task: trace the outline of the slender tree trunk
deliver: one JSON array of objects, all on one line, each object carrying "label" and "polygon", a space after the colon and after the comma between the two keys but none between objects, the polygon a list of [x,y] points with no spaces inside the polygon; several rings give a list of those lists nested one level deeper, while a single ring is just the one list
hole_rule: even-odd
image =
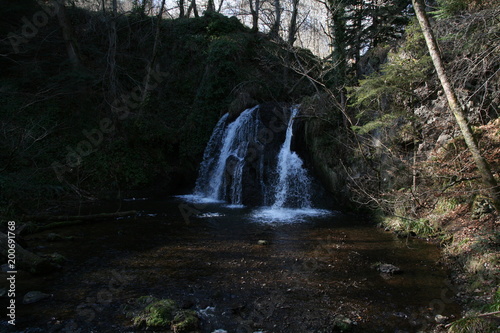
[{"label": "slender tree trunk", "polygon": [[270,32],[270,36],[274,38],[278,38],[279,37],[279,33],[281,20],[281,7],[280,0],[274,0],[275,14],[275,19],[271,28]]},{"label": "slender tree trunk", "polygon": [[64,1],[60,0],[53,3],[57,6],[57,15],[59,24],[62,30],[63,36],[66,46],[69,61],[74,69],[80,67],[81,63],[77,45],[76,41],[74,37],[73,30],[70,22],[67,16],[66,9]]},{"label": "slender tree trunk", "polygon": [[207,7],[207,12],[215,12],[215,5],[214,0],[208,0]]},{"label": "slender tree trunk", "polygon": [[197,8],[196,0],[191,0],[190,7],[189,5],[187,17],[191,17],[190,16],[191,11],[193,11],[195,17],[198,18],[199,16],[199,14]]},{"label": "slender tree trunk", "polygon": [[147,96],[150,89],[150,82],[151,74],[156,62],[158,45],[159,43],[161,22],[164,8],[166,0],[162,0],[159,12],[157,18],[155,37],[153,47],[151,60],[147,68],[147,72],[145,80],[145,85],[144,89],[142,93],[141,102],[142,103],[144,102]]},{"label": "slender tree trunk", "polygon": [[217,13],[220,13],[221,12],[224,1],[225,0],[220,0],[219,5],[217,11]]},{"label": "slender tree trunk", "polygon": [[479,147],[474,137],[465,112],[459,102],[454,89],[449,80],[444,68],[437,42],[435,38],[428,18],[425,11],[425,6],[422,0],[412,0],[415,12],[422,30],[435,68],[448,102],[450,108],[459,126],[467,146],[472,155],[481,177],[491,196],[492,202],[498,212],[500,212],[500,188],[492,173],[488,163],[481,154]]},{"label": "slender tree trunk", "polygon": [[147,4],[147,0],[143,0],[142,2],[141,9],[141,14],[142,16],[146,16],[146,10]]},{"label": "slender tree trunk", "polygon": [[249,2],[250,11],[252,16],[252,30],[253,32],[257,32],[258,30],[258,24],[260,8],[260,0],[252,0],[248,0]]},{"label": "slender tree trunk", "polygon": [[117,14],[117,0],[112,0],[112,16],[110,25],[109,46],[108,55],[109,77],[109,91],[111,100],[115,99],[117,95],[117,89],[116,66],[116,62],[117,40],[117,30],[116,26]]},{"label": "slender tree trunk", "polygon": [[290,21],[288,36],[288,42],[289,46],[293,46],[294,43],[296,39],[297,31],[297,22],[298,10],[299,0],[292,0],[293,9],[292,10],[292,15]]},{"label": "slender tree trunk", "polygon": [[185,15],[185,10],[184,5],[185,7],[185,1],[183,0],[179,0],[179,18],[183,18]]}]

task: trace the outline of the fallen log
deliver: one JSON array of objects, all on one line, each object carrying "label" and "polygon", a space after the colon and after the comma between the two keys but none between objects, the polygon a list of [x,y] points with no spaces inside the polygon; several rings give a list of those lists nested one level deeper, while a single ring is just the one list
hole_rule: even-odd
[{"label": "fallen log", "polygon": [[77,220],[82,221],[87,221],[91,220],[92,221],[103,220],[113,218],[129,216],[136,215],[138,211],[132,210],[133,211],[128,211],[109,213],[105,213],[85,215],[58,215],[60,216],[52,215],[44,215],[24,216],[23,219],[24,221],[39,222],[52,222],[73,221]]},{"label": "fallen log", "polygon": [[24,216],[23,220],[29,222],[23,226],[23,234],[32,234],[52,229],[92,222],[122,217],[133,216],[137,215],[137,211],[127,211],[111,213],[92,214],[88,215],[62,216],[48,215],[28,216]]}]

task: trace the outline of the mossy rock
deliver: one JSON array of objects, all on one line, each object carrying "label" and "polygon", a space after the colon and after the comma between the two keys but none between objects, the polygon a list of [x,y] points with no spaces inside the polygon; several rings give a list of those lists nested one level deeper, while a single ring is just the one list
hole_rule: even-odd
[{"label": "mossy rock", "polygon": [[140,326],[144,325],[148,327],[170,327],[172,320],[174,319],[175,313],[177,310],[177,305],[174,300],[166,299],[158,300],[146,306],[145,309],[132,319],[135,326]]},{"label": "mossy rock", "polygon": [[351,331],[353,323],[350,319],[342,315],[339,315],[335,317],[334,331],[336,332],[340,331],[341,332]]},{"label": "mossy rock", "polygon": [[176,333],[185,333],[190,332],[197,331],[199,327],[199,319],[195,311],[191,310],[181,310],[176,314],[171,326],[172,330]]},{"label": "mossy rock", "polygon": [[132,319],[133,325],[137,327],[143,327],[157,329],[167,329],[171,330],[175,333],[179,333],[198,332],[199,326],[199,319],[195,311],[189,310],[181,310],[176,302],[170,299],[161,299],[151,296],[143,296],[136,299],[132,304],[126,305],[121,309],[127,317]]}]

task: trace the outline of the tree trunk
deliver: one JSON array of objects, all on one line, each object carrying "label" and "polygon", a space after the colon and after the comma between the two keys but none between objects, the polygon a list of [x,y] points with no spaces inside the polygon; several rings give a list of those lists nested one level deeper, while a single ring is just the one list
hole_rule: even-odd
[{"label": "tree trunk", "polygon": [[116,26],[117,14],[117,0],[112,0],[112,16],[110,25],[109,44],[108,55],[109,77],[109,87],[110,99],[113,100],[117,97],[117,91],[116,64],[117,38],[117,30]]},{"label": "tree trunk", "polygon": [[220,0],[219,5],[217,11],[217,13],[220,13],[221,12],[224,1],[225,0]]},{"label": "tree trunk", "polygon": [[254,0],[249,0],[249,4],[250,10],[252,17],[252,30],[253,32],[257,32],[258,30],[258,24],[260,8],[260,0],[256,0],[253,2]]},{"label": "tree trunk", "polygon": [[281,7],[280,0],[274,0],[275,19],[271,28],[270,32],[270,36],[274,38],[278,38],[279,37],[279,33],[281,20]]},{"label": "tree trunk", "polygon": [[69,60],[75,70],[80,66],[81,62],[79,57],[77,44],[75,39],[73,33],[72,27],[66,13],[66,8],[63,1],[54,1],[54,3],[57,8],[57,15],[59,24],[62,30],[63,35]]},{"label": "tree trunk", "polygon": [[160,36],[160,30],[162,17],[165,4],[165,0],[162,0],[161,6],[158,14],[156,27],[155,36],[153,47],[151,60],[147,68],[147,72],[145,80],[145,86],[142,94],[141,101],[141,105],[145,101],[150,89],[150,80],[152,71],[155,66],[157,55],[157,50],[159,42]]},{"label": "tree trunk", "polygon": [[450,108],[459,126],[467,146],[472,155],[481,177],[491,197],[493,205],[498,212],[500,212],[500,188],[492,173],[488,163],[481,154],[479,147],[474,137],[465,112],[459,102],[454,89],[449,80],[444,68],[437,42],[435,38],[428,18],[425,11],[425,6],[422,0],[412,0],[415,12],[424,35],[426,43],[439,79],[447,99]]},{"label": "tree trunk", "polygon": [[179,18],[183,18],[185,15],[185,10],[184,5],[185,7],[185,1],[183,0],[179,0]]},{"label": "tree trunk", "polygon": [[207,7],[207,12],[215,12],[215,5],[214,0],[208,0]]},{"label": "tree trunk", "polygon": [[292,15],[290,21],[288,36],[288,44],[292,47],[296,39],[297,31],[297,22],[298,10],[299,0],[293,0],[292,3],[293,4]]},{"label": "tree trunk", "polygon": [[196,0],[191,0],[190,7],[189,5],[187,17],[191,17],[190,16],[191,11],[193,11],[195,17],[198,18],[199,16],[198,10],[197,9]]}]

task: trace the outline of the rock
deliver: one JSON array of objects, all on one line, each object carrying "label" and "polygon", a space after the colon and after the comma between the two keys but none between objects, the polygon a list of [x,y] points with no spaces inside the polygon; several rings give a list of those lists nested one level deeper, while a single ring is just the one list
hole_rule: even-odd
[{"label": "rock", "polygon": [[377,264],[376,263],[376,267],[379,272],[383,274],[386,274],[391,275],[401,273],[402,271],[400,268],[391,264],[381,263]]},{"label": "rock", "polygon": [[[154,301],[147,305],[138,315],[133,318],[133,322],[135,326],[140,326],[144,325],[147,327],[154,327],[161,328],[169,327],[172,321],[176,310],[176,304],[173,300],[167,299],[157,300],[159,299],[154,299]],[[146,300],[139,299],[139,303],[146,302]]]},{"label": "rock", "polygon": [[269,242],[266,240],[258,240],[258,245],[269,245]]},{"label": "rock", "polygon": [[43,293],[39,291],[31,291],[27,293],[26,293],[24,297],[23,298],[23,304],[29,304],[37,302],[51,297],[51,295]]},{"label": "rock", "polygon": [[[46,260],[35,254],[25,249],[16,242],[16,269],[22,269],[26,270],[31,273],[38,274],[47,273],[54,270],[56,267]],[[6,258],[8,254],[7,252],[8,246],[7,247],[8,239],[6,234],[0,232],[0,256]]]},{"label": "rock", "polygon": [[436,323],[440,324],[444,324],[448,319],[448,317],[440,315],[441,314],[439,314],[435,316],[435,319]]},{"label": "rock", "polygon": [[151,296],[144,296],[139,298],[122,308],[126,316],[132,319],[134,326],[138,327],[158,329],[169,329],[176,333],[199,332],[199,318],[196,312],[192,310],[188,310],[180,309],[178,305],[174,300],[168,299],[161,299]]},{"label": "rock", "polygon": [[342,315],[337,315],[335,318],[334,323],[334,327],[342,332],[349,331],[352,329],[353,322],[348,318]]},{"label": "rock", "polygon": [[198,330],[199,326],[199,319],[195,311],[191,310],[184,310],[177,312],[172,322],[171,327],[174,333],[183,333],[192,332]]},{"label": "rock", "polygon": [[51,262],[58,265],[61,265],[67,261],[67,258],[60,254],[56,252],[54,252],[48,256]]},{"label": "rock", "polygon": [[228,333],[226,330],[222,329],[216,329],[216,330],[211,333]]}]

